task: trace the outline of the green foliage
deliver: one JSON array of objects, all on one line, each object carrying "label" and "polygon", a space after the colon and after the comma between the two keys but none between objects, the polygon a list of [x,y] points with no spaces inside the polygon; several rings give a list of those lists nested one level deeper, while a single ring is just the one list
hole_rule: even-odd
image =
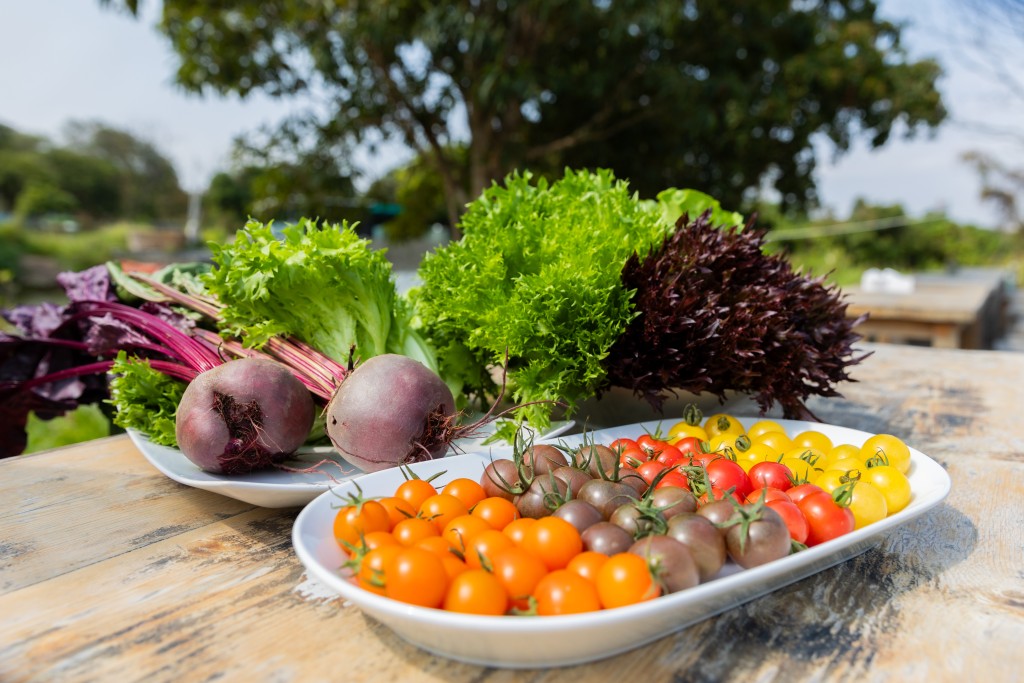
[{"label": "green foliage", "polygon": [[225,305],[222,314],[225,329],[251,346],[259,347],[274,335],[293,335],[343,365],[356,358],[364,359],[383,353],[397,353],[412,357],[437,370],[435,355],[412,327],[411,313],[397,293],[391,275],[391,266],[381,250],[373,250],[368,241],[360,238],[349,224],[323,225],[304,219],[275,231],[271,225],[251,220],[230,245],[213,245],[214,270],[203,280],[209,291]]},{"label": "green foliage", "polygon": [[[877,2],[847,0],[680,3],[673,0],[642,2],[572,2],[565,0],[411,2],[392,0],[358,3],[312,3],[305,0],[245,0],[222,5],[193,0],[165,0],[159,25],[178,55],[177,82],[190,91],[245,95],[257,90],[279,97],[307,96],[316,101],[308,116],[290,121],[279,136],[283,143],[342,150],[357,143],[399,140],[434,166],[452,225],[468,200],[515,168],[555,178],[562,168],[611,168],[646,197],[666,187],[696,187],[735,207],[766,185],[774,185],[787,204],[811,204],[815,198],[813,134],[825,134],[841,153],[856,137],[881,146],[899,126],[911,133],[940,123],[946,114],[935,86],[940,71],[934,60],[911,61],[900,44],[900,27],[877,17]],[[465,168],[445,154],[450,145],[465,138],[468,149]]]},{"label": "green foliage", "polygon": [[80,406],[60,417],[49,420],[42,420],[31,413],[26,427],[28,439],[24,454],[32,453],[108,436],[111,432],[110,423],[99,406],[90,404]]},{"label": "green foliage", "polygon": [[[414,302],[432,341],[439,346],[445,375],[460,378],[465,393],[492,397],[497,390],[488,368],[504,365],[508,355],[507,387],[514,402],[565,400],[571,403],[590,395],[606,376],[601,361],[633,316],[629,292],[622,287],[619,274],[628,257],[636,251],[644,253],[668,232],[657,205],[637,201],[625,183],[606,170],[595,173],[567,171],[562,179],[552,183],[527,173],[508,176],[502,186],[494,185],[470,205],[461,222],[464,237],[426,256],[419,270],[424,285],[414,292]],[[550,423],[551,403],[528,406],[518,415],[542,430]]]},{"label": "green foliage", "polygon": [[28,182],[21,191],[15,204],[15,214],[21,221],[50,214],[71,214],[77,207],[77,201],[72,194],[49,183],[42,182]]},{"label": "green foliage", "polygon": [[155,443],[176,448],[175,421],[177,408],[186,387],[185,383],[152,369],[147,361],[128,357],[126,353],[121,350],[110,372],[110,389],[111,397],[107,402],[116,409],[113,420],[116,425],[125,429],[135,429],[144,433]]},{"label": "green foliage", "polygon": [[937,270],[955,267],[1010,265],[1024,256],[1024,246],[1016,235],[955,223],[942,214],[930,214],[923,217],[909,217],[901,205],[877,206],[858,200],[847,220],[824,219],[813,221],[801,217],[785,216],[772,207],[759,207],[760,225],[773,228],[768,237],[770,250],[784,252],[795,265],[806,271],[828,276],[839,285],[855,284],[867,268],[892,268],[906,272]]},{"label": "green foliage", "polygon": [[95,123],[73,123],[68,125],[69,147],[60,147],[43,138],[23,135],[7,127],[0,126],[0,211],[14,211],[21,221],[29,220],[34,224],[47,215],[73,213],[80,224],[89,227],[101,220],[122,217],[150,221],[181,221],[186,213],[187,197],[180,187],[173,166],[154,146],[128,133]]}]

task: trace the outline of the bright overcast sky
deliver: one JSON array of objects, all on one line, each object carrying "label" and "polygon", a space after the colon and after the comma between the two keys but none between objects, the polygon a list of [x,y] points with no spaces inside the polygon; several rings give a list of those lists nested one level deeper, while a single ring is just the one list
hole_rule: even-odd
[{"label": "bright overcast sky", "polygon": [[[156,2],[143,3],[145,14],[139,21],[99,7],[98,0],[0,0],[0,122],[23,132],[44,135],[59,142],[61,130],[69,120],[98,120],[150,140],[174,162],[185,189],[202,189],[216,171],[224,168],[233,137],[280,120],[292,105],[257,96],[243,102],[233,98],[187,96],[172,84],[174,57],[168,43],[154,28]],[[979,149],[1001,155],[1006,162],[1018,166],[1022,150],[999,138],[954,124],[946,125],[936,137],[907,142],[895,139],[880,151],[869,151],[861,144],[834,164],[828,146],[819,157],[819,187],[824,206],[845,217],[858,196],[877,203],[901,203],[912,216],[934,209],[945,209],[955,220],[994,225],[994,212],[979,201],[979,179],[960,158],[964,150]],[[952,25],[943,9],[956,0],[882,0],[883,16],[912,23],[903,37],[913,56],[934,56],[942,62],[948,74],[939,85],[955,119],[1024,129],[1024,99],[1014,99],[967,67],[949,48],[945,34]],[[395,157],[378,158],[374,166],[378,171],[388,167]],[[1015,46],[1024,50],[1024,39]]]}]

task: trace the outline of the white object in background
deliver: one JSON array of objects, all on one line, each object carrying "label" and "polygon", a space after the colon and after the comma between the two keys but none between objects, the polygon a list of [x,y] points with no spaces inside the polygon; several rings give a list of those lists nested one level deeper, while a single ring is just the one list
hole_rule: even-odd
[{"label": "white object in background", "polygon": [[866,292],[901,294],[908,294],[913,292],[915,288],[915,278],[911,275],[903,274],[891,268],[880,269],[870,268],[863,272],[861,279],[861,289]]}]

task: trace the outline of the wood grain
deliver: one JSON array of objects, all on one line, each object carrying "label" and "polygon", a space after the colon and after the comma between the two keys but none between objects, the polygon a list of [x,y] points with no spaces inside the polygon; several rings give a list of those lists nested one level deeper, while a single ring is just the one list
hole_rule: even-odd
[{"label": "wood grain", "polygon": [[1020,645],[1024,638],[1024,432],[1016,415],[1023,402],[1024,355],[869,345],[870,355],[838,398],[813,400],[810,407],[825,421],[867,431],[895,433],[940,462],[953,478],[952,492],[945,503],[856,558],[624,655],[577,667],[519,671],[483,668],[449,661],[412,647],[307,577],[291,549],[290,532],[297,510],[267,510],[173,483],[153,469],[123,436],[1,462],[0,561],[0,680],[7,681],[485,681],[756,681],[783,678],[796,681],[1020,680]]}]

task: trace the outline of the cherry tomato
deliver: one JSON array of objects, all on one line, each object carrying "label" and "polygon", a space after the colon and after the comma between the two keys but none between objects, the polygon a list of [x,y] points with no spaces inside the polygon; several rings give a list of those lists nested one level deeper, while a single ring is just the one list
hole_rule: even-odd
[{"label": "cherry tomato", "polygon": [[767,432],[752,440],[753,442],[768,445],[780,454],[792,448],[792,440],[783,432]]},{"label": "cherry tomato", "polygon": [[483,487],[479,482],[468,478],[457,478],[445,485],[441,492],[453,496],[461,501],[467,509],[471,509],[479,502],[487,497]]},{"label": "cherry tomato", "polygon": [[509,597],[512,606],[518,609],[525,610],[529,605],[529,599],[541,579],[548,574],[548,569],[541,559],[521,548],[513,546],[496,553],[491,559],[493,575],[500,581]]},{"label": "cherry tomato", "polygon": [[707,452],[706,446],[708,440],[690,436],[676,441],[673,445],[685,456],[691,459]]},{"label": "cherry tomato", "polygon": [[399,521],[415,516],[417,510],[410,503],[403,499],[396,496],[391,496],[378,499],[378,502],[384,507],[388,514],[392,529]]},{"label": "cherry tomato", "polygon": [[448,575],[440,558],[430,551],[414,547],[402,548],[394,557],[389,559],[385,566],[385,595],[400,602],[427,607],[440,607],[447,593]]},{"label": "cherry tomato", "polygon": [[660,596],[662,592],[645,559],[639,555],[627,552],[613,555],[599,568],[595,583],[601,605],[606,608],[620,607],[650,600]]},{"label": "cherry tomato", "polygon": [[385,595],[386,570],[387,564],[401,552],[402,546],[395,545],[393,546],[383,546],[368,552],[362,557],[356,577],[357,585],[364,589],[380,595]]},{"label": "cherry tomato", "polygon": [[461,573],[451,581],[444,599],[443,608],[448,611],[461,613],[498,616],[505,613],[509,606],[509,598],[500,580],[484,569],[471,569]]},{"label": "cherry tomato", "polygon": [[707,418],[704,428],[710,438],[722,433],[743,434],[745,430],[741,422],[731,415],[723,413],[717,413]]},{"label": "cherry tomato", "polygon": [[561,569],[549,573],[539,581],[533,593],[536,603],[537,614],[542,616],[581,613],[597,611],[602,607],[594,583],[567,569]]},{"label": "cherry tomato", "polygon": [[511,538],[516,545],[521,545],[528,529],[534,525],[537,520],[533,518],[518,518],[507,525],[502,531]]},{"label": "cherry tomato", "polygon": [[392,533],[400,544],[404,546],[412,546],[422,539],[432,536],[439,536],[440,532],[434,523],[426,519],[419,517],[413,517],[400,522],[392,529]]},{"label": "cherry tomato", "polygon": [[746,502],[751,503],[755,503],[762,499],[766,502],[777,500],[792,502],[792,500],[786,491],[777,488],[769,487],[755,488],[746,498]]},{"label": "cherry tomato", "polygon": [[809,547],[839,537],[854,530],[854,515],[848,508],[839,506],[827,492],[821,491],[808,495],[796,503],[807,520],[809,528],[809,532],[806,542]]},{"label": "cherry tomato", "polygon": [[415,510],[418,510],[424,501],[437,493],[436,489],[428,481],[420,479],[409,479],[400,484],[396,490],[395,496],[404,500]]},{"label": "cherry tomato", "polygon": [[648,485],[655,479],[659,473],[666,469],[666,466],[656,460],[650,460],[643,463],[636,469],[640,475]]},{"label": "cherry tomato", "polygon": [[464,552],[472,539],[482,531],[492,530],[489,524],[484,520],[470,514],[465,514],[452,519],[441,532],[441,536],[457,549]]},{"label": "cherry tomato", "polygon": [[689,481],[687,476],[678,471],[670,471],[658,480],[654,487],[656,490],[669,487],[677,487],[683,489],[689,490]]},{"label": "cherry tomato", "polygon": [[391,527],[390,517],[385,507],[376,501],[370,500],[342,507],[335,516],[333,527],[334,537],[343,548],[351,548],[359,545],[361,535],[374,531],[389,531]]},{"label": "cherry tomato", "polygon": [[785,464],[769,461],[763,461],[754,464],[749,471],[748,475],[754,489],[768,487],[784,491],[790,488],[793,484],[792,478],[793,474]]},{"label": "cherry tomato", "polygon": [[688,464],[689,460],[688,456],[684,455],[682,451],[675,446],[670,444],[665,444],[662,448],[660,453],[656,456],[656,460],[666,466],[671,467],[680,464]]},{"label": "cherry tomato", "polygon": [[569,522],[558,517],[549,516],[541,518],[526,530],[520,546],[539,557],[551,571],[565,568],[573,557],[583,551],[583,544],[579,531]]},{"label": "cherry tomato", "polygon": [[643,450],[651,454],[651,457],[656,457],[667,444],[666,442],[651,435],[652,434],[645,433],[636,439],[637,445]]},{"label": "cherry tomato", "polygon": [[882,465],[862,470],[862,480],[869,483],[878,488],[885,498],[889,516],[904,509],[910,502],[912,495],[911,487],[908,478],[896,468],[890,465]]},{"label": "cherry tomato", "polygon": [[860,447],[849,444],[840,444],[833,446],[831,450],[826,451],[823,466],[826,469],[830,469],[832,463],[848,458],[854,458],[860,462],[860,467],[866,467],[865,461],[860,456]]},{"label": "cherry tomato", "polygon": [[488,529],[476,535],[467,542],[465,557],[466,564],[472,568],[485,568],[490,565],[492,557],[500,551],[513,547],[515,542],[501,531],[493,529]]},{"label": "cherry tomato", "polygon": [[814,493],[817,493],[823,491],[820,487],[810,483],[797,484],[786,491],[787,494],[793,502],[799,504],[802,499]]},{"label": "cherry tomato", "polygon": [[683,438],[692,437],[702,441],[707,441],[709,437],[706,430],[700,425],[691,424],[684,420],[675,424],[669,429],[666,440],[674,444],[679,440]]},{"label": "cherry tomato", "polygon": [[751,440],[755,441],[764,434],[771,432],[779,432],[785,434],[785,429],[779,423],[769,419],[761,419],[752,424],[750,428],[746,430],[746,433]]},{"label": "cherry tomato", "polygon": [[818,450],[824,454],[833,448],[833,443],[830,437],[820,431],[812,430],[807,430],[797,434],[792,439],[793,447],[812,448]]},{"label": "cherry tomato", "polygon": [[888,514],[886,499],[882,492],[871,484],[862,480],[857,480],[853,485],[849,508],[854,518],[854,528],[858,529],[885,518]]},{"label": "cherry tomato", "polygon": [[614,440],[609,444],[610,448],[617,453],[622,453],[624,450],[632,448],[640,448],[637,442],[630,438],[622,437]]},{"label": "cherry tomato", "polygon": [[449,494],[440,493],[429,497],[422,502],[418,510],[418,515],[431,521],[437,526],[438,530],[442,531],[449,522],[456,517],[468,514],[468,509],[461,500]]},{"label": "cherry tomato", "polygon": [[609,556],[601,552],[585,550],[573,558],[567,566],[567,569],[576,573],[591,581],[596,581],[597,574],[601,566],[608,560]]},{"label": "cherry tomato", "polygon": [[754,489],[750,479],[741,466],[734,461],[723,458],[711,461],[706,467],[707,474],[712,486],[724,491],[732,489],[735,496],[741,500]]},{"label": "cherry tomato", "polygon": [[619,455],[620,466],[624,467],[636,468],[650,460],[650,453],[637,446],[635,447],[629,447],[623,450]]},{"label": "cherry tomato", "polygon": [[791,539],[799,543],[806,543],[809,532],[809,525],[807,519],[796,504],[788,500],[775,499],[767,501],[766,505],[778,513],[785,523],[790,534]]},{"label": "cherry tomato", "polygon": [[498,497],[489,497],[482,500],[472,508],[471,514],[484,520],[492,528],[502,530],[511,522],[519,517],[519,513],[514,503],[506,499]]},{"label": "cherry tomato", "polygon": [[912,460],[908,446],[898,437],[888,434],[878,434],[869,438],[861,447],[861,457],[865,459],[869,466],[884,465],[891,465],[905,475],[908,471]]}]

